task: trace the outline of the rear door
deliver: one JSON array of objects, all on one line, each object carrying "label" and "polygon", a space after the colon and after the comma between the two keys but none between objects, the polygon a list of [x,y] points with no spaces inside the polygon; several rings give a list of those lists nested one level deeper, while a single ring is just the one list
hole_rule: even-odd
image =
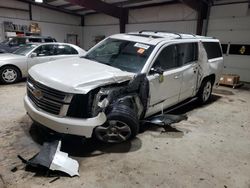
[{"label": "rear door", "polygon": [[182,77],[182,81],[180,94],[179,99],[179,101],[182,101],[186,99],[195,95],[197,86],[198,72],[198,44],[194,42],[191,42],[187,43],[183,43],[177,44],[178,58],[179,63],[182,67],[182,72],[183,70]]}]

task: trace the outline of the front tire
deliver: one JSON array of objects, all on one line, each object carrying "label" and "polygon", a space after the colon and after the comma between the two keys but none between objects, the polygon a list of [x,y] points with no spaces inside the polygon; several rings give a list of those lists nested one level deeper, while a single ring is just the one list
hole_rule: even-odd
[{"label": "front tire", "polygon": [[9,84],[14,83],[20,80],[21,74],[20,72],[16,67],[12,66],[6,66],[0,69],[0,81],[5,84]]},{"label": "front tire", "polygon": [[205,104],[210,100],[212,92],[212,89],[213,85],[211,80],[209,79],[207,79],[203,81],[201,85],[197,95],[199,103],[204,104]]},{"label": "front tire", "polygon": [[136,114],[133,109],[125,105],[120,105],[113,107],[113,109],[108,113],[107,118],[107,122],[104,124],[95,128],[94,133],[94,137],[103,142],[108,143],[121,143],[133,138],[138,134],[139,128],[139,122]]}]

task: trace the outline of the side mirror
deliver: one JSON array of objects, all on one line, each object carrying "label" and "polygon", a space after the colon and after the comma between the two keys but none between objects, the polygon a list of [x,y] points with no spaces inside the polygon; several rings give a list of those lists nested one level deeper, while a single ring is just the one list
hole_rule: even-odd
[{"label": "side mirror", "polygon": [[159,83],[162,83],[164,80],[164,74],[163,76],[164,70],[162,68],[158,67],[154,68],[151,68],[150,71],[151,74],[159,74]]},{"label": "side mirror", "polygon": [[32,58],[37,57],[37,53],[33,52],[32,52],[30,56]]}]

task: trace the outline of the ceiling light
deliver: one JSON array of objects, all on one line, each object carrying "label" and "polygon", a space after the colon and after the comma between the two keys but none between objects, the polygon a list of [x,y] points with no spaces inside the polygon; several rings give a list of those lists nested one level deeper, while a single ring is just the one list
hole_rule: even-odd
[{"label": "ceiling light", "polygon": [[36,3],[43,3],[43,0],[35,0]]}]

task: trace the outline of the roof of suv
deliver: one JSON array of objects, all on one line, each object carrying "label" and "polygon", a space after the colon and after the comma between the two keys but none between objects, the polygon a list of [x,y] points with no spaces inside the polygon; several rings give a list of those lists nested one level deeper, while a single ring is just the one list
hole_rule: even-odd
[{"label": "roof of suv", "polygon": [[164,41],[168,41],[179,40],[184,39],[182,40],[188,39],[207,40],[205,39],[213,40],[217,40],[212,37],[208,37],[190,34],[186,34],[170,32],[158,31],[141,31],[139,32],[134,32],[123,34],[117,34],[112,36],[112,38],[120,39],[129,40],[137,42],[139,41],[143,43],[154,45],[156,45],[160,42]]},{"label": "roof of suv", "polygon": [[9,37],[12,38],[30,38],[43,39],[55,39],[49,36],[16,36],[14,37]]}]

